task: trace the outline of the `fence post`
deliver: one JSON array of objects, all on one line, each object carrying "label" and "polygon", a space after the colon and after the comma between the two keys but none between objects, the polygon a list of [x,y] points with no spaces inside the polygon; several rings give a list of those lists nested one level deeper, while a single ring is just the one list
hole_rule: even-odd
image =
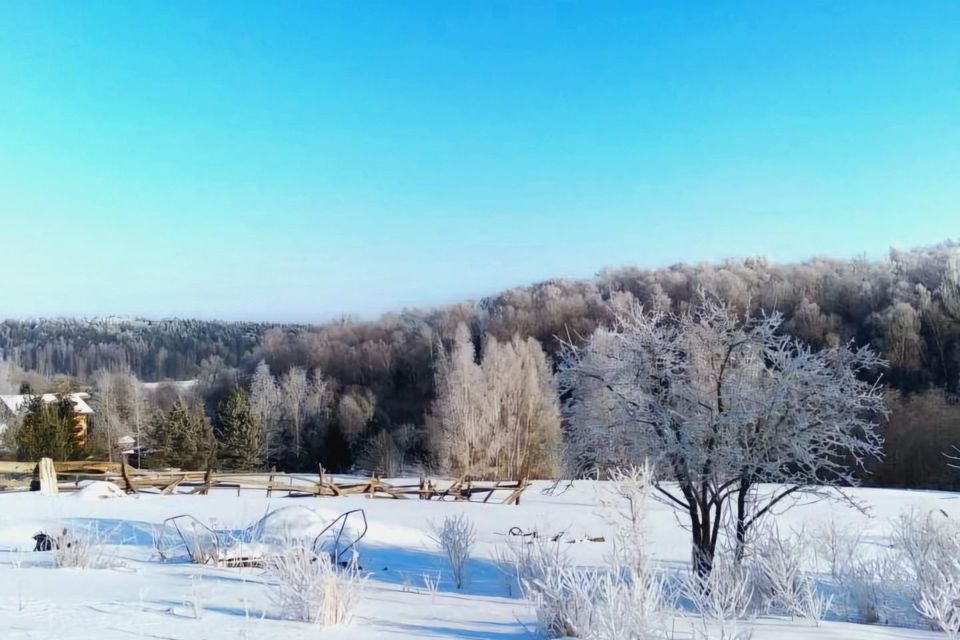
[{"label": "fence post", "polygon": [[45,457],[40,460],[39,467],[39,479],[41,495],[49,496],[58,495],[59,491],[58,488],[56,472],[52,458]]}]

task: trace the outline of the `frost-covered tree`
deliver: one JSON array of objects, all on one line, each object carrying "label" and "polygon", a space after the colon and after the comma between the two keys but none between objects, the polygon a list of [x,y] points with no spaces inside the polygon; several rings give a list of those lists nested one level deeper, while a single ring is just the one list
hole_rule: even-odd
[{"label": "frost-covered tree", "polygon": [[[691,529],[694,567],[701,576],[709,574],[724,518],[731,514],[741,549],[753,524],[796,492],[822,490],[823,486],[855,484],[854,470],[880,455],[882,443],[875,420],[884,413],[882,389],[872,380],[883,363],[870,348],[839,347],[815,352],[798,340],[780,334],[780,314],[744,319],[725,304],[703,298],[681,314],[647,313],[636,306],[619,314],[613,327],[597,329],[582,347],[567,347],[561,367],[562,389],[569,393],[570,449],[580,466],[615,468],[650,461],[658,473],[655,489],[663,500],[685,513]],[[777,483],[771,488],[757,489],[762,482]]]},{"label": "frost-covered tree", "polygon": [[493,404],[493,433],[488,445],[495,458],[497,475],[513,478],[528,477],[553,477],[557,469],[557,460],[561,439],[559,403],[550,366],[540,344],[533,338],[521,339],[517,334],[510,341],[500,342],[489,335],[484,346],[482,365],[488,398]]},{"label": "frost-covered tree", "polygon": [[[294,367],[281,377],[274,391],[270,391],[266,379],[259,383],[254,379],[258,411],[262,410],[276,422],[269,427],[267,458],[271,462],[285,468],[304,468],[313,463],[319,446],[326,434],[328,413],[330,402],[330,384],[318,367],[308,374],[306,368]],[[276,399],[277,405],[272,405],[272,398]]]},{"label": "frost-covered tree", "polygon": [[353,444],[361,437],[374,417],[376,404],[376,398],[369,389],[353,387],[347,390],[341,395],[337,408],[337,415],[340,428],[347,441]]},{"label": "frost-covered tree", "polygon": [[482,369],[476,361],[476,350],[468,328],[462,322],[457,328],[449,355],[440,347],[437,375],[437,398],[432,408],[438,429],[432,436],[435,451],[443,466],[459,473],[469,473],[486,466],[487,438],[491,432],[491,403],[488,402]]},{"label": "frost-covered tree", "polygon": [[473,339],[464,323],[457,330],[449,356],[441,352],[438,369],[438,396],[434,404],[432,417],[439,429],[433,436],[434,449],[443,466],[459,474],[505,477],[551,477],[556,471],[556,455],[561,438],[558,399],[547,358],[539,343],[534,338],[522,339],[516,335],[510,340],[501,342],[489,334],[485,339],[482,362],[477,363]]},{"label": "frost-covered tree", "polygon": [[17,394],[19,387],[19,380],[22,370],[15,362],[0,358],[0,394]]},{"label": "frost-covered tree", "polygon": [[111,462],[115,456],[115,444],[120,437],[134,435],[140,440],[142,428],[149,412],[139,380],[128,370],[113,371],[102,369],[94,373],[94,388],[92,401],[94,413],[94,424],[92,429],[93,441],[99,448],[104,449]]},{"label": "frost-covered tree", "polygon": [[279,387],[267,364],[262,359],[255,370],[250,383],[249,401],[251,414],[262,427],[265,446],[263,463],[266,463],[272,454],[282,447],[281,436],[282,405]]},{"label": "frost-covered tree", "polygon": [[299,461],[303,452],[302,444],[303,436],[303,426],[306,418],[305,414],[306,401],[308,393],[309,383],[306,370],[300,367],[293,367],[282,377],[280,393],[284,419],[287,424],[290,437],[293,441],[288,444],[289,450],[293,453],[292,457]]}]

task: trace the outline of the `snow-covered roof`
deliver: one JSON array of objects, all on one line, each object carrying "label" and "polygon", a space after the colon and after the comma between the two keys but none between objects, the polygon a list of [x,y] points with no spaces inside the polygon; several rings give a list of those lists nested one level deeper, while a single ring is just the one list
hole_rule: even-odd
[{"label": "snow-covered roof", "polygon": [[[5,394],[0,396],[0,402],[12,413],[17,413],[28,400],[32,396],[19,394]],[[94,413],[91,407],[84,401],[90,397],[87,393],[77,392],[79,393],[70,393],[65,395],[74,403],[74,413],[81,415],[90,415]],[[55,402],[59,397],[55,394],[48,393],[41,396],[44,402]]]},{"label": "snow-covered roof", "polygon": [[188,380],[172,380],[153,382],[141,382],[140,385],[142,389],[149,391],[154,391],[162,387],[170,387],[182,392],[190,389],[198,384],[198,379],[190,379]]}]

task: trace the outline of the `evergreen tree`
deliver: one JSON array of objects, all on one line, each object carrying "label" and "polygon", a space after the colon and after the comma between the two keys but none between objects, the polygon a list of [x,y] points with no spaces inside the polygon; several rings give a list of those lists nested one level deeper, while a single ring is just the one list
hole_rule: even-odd
[{"label": "evergreen tree", "polygon": [[27,402],[21,426],[16,437],[17,455],[20,460],[34,461],[44,457],[49,457],[55,460],[69,460],[77,457],[79,450],[74,434],[73,415],[73,404],[68,398],[60,398],[55,402],[45,402],[41,396],[31,396]]},{"label": "evergreen tree", "polygon": [[217,419],[217,436],[220,462],[229,469],[242,470],[250,470],[258,468],[262,462],[264,449],[264,436],[261,422],[252,413],[247,393],[240,386],[234,386],[218,406]]},{"label": "evergreen tree", "polygon": [[212,427],[207,419],[201,412],[191,408],[181,400],[177,400],[169,411],[156,413],[151,420],[149,428],[150,439],[155,453],[150,454],[151,463],[155,465],[175,466],[183,469],[198,470],[206,469],[212,462],[215,444]]}]

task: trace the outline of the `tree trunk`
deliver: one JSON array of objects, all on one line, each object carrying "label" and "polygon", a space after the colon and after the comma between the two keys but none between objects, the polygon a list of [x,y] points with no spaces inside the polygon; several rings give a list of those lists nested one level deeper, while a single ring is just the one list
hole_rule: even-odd
[{"label": "tree trunk", "polygon": [[747,498],[752,484],[746,479],[741,479],[737,495],[736,532],[736,545],[735,560],[738,564],[743,560],[748,526],[747,519]]}]

